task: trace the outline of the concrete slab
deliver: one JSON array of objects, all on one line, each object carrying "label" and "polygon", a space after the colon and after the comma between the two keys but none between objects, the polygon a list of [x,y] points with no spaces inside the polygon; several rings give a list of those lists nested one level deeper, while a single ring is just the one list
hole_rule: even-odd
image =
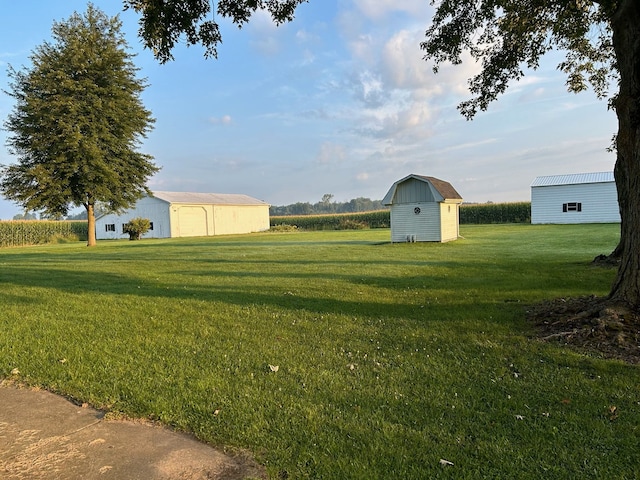
[{"label": "concrete slab", "polygon": [[0,384],[0,478],[7,480],[37,480],[41,479],[80,480],[130,480],[233,480],[266,478],[265,470],[247,457],[231,457],[186,435],[153,425],[129,421],[105,420],[102,412],[78,406],[61,397],[48,392]]}]

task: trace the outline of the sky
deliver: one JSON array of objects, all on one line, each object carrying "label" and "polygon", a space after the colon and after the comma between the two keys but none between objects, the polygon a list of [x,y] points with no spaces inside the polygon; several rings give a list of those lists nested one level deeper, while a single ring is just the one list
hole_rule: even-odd
[{"label": "sky", "polygon": [[[613,170],[615,155],[606,151],[617,125],[614,113],[590,91],[576,95],[566,91],[564,75],[555,68],[563,56],[554,52],[534,71],[527,71],[524,79],[511,85],[508,92],[469,122],[459,112],[456,105],[470,97],[466,81],[480,69],[472,60],[457,66],[445,65],[436,76],[418,48],[434,12],[428,0],[312,0],[298,8],[294,22],[276,27],[265,13],[258,11],[242,29],[217,16],[223,38],[216,59],[205,59],[201,46],[177,46],[174,61],[161,66],[138,40],[138,14],[123,10],[121,0],[94,0],[93,4],[111,16],[119,15],[134,61],[148,84],[141,100],[157,121],[139,149],[152,156],[161,170],[148,181],[149,189],[163,191],[247,194],[273,205],[320,201],[324,194],[331,194],[340,203],[358,197],[381,200],[394,182],[410,174],[433,176],[450,182],[466,202],[530,201],[530,185],[537,176]],[[0,0],[0,91],[8,90],[7,68],[31,67],[29,56],[42,43],[50,40],[53,21],[65,21],[74,11],[85,12],[87,2],[74,0]],[[22,207],[0,197],[0,219],[11,219]],[[5,146],[8,132],[0,131],[0,165],[18,161]],[[13,108],[13,98],[0,92],[0,119],[3,123]]]}]

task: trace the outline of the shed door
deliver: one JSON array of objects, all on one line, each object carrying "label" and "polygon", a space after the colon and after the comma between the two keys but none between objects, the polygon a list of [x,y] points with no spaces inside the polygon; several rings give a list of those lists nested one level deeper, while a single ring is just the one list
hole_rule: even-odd
[{"label": "shed door", "polygon": [[206,236],[208,232],[207,225],[207,219],[206,210],[202,207],[180,207],[178,211],[179,231],[179,236],[183,237],[196,236]]}]

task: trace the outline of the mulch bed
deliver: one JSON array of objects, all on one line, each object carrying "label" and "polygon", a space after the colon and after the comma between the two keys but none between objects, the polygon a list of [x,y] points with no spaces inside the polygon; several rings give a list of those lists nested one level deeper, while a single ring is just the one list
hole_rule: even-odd
[{"label": "mulch bed", "polygon": [[628,308],[608,303],[606,297],[587,296],[576,298],[559,298],[531,306],[526,311],[527,319],[534,324],[537,339],[548,342],[556,342],[584,352],[593,353],[609,358],[619,359],[632,364],[640,364],[640,312],[634,311]]}]

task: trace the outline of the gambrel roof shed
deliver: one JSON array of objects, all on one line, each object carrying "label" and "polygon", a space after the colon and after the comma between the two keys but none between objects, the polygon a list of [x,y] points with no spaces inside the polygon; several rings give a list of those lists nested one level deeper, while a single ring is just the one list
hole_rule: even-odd
[{"label": "gambrel roof shed", "polygon": [[459,235],[459,205],[462,201],[462,197],[449,182],[434,177],[411,174],[395,182],[384,197],[382,204],[390,206],[392,242],[402,242],[429,241],[444,242],[457,239]]},{"label": "gambrel roof shed", "polygon": [[[411,174],[395,182],[381,202],[385,205],[389,205],[414,201],[439,202],[443,202],[448,200],[457,201],[462,201],[462,198],[452,185],[448,182],[433,177]],[[404,184],[413,179],[417,181],[414,184],[413,192],[403,192],[397,195],[399,185]],[[424,188],[420,188],[421,183]]]}]

